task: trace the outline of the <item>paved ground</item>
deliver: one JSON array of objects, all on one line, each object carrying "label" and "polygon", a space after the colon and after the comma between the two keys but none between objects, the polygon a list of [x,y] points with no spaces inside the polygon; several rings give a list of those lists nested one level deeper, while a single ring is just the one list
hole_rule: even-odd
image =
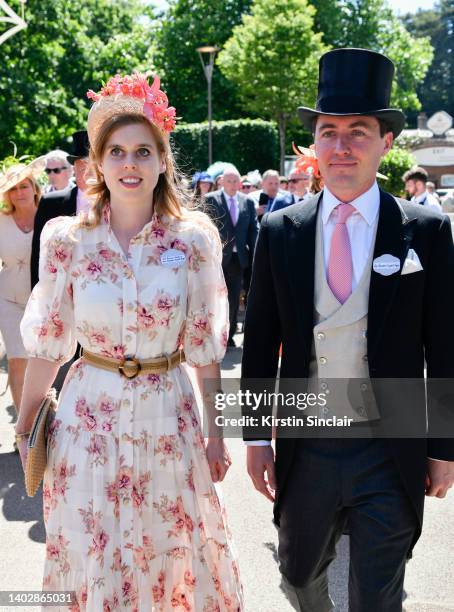
[{"label": "paved ground", "polygon": [[[240,558],[240,566],[245,589],[247,612],[288,612],[292,610],[279,586],[279,574],[276,558],[277,536],[271,521],[271,504],[251,487],[245,468],[245,448],[239,439],[228,442],[233,464],[223,487],[223,491]],[[14,411],[10,404],[10,396],[8,392],[0,397],[0,590],[40,590],[44,548],[44,530],[41,513],[41,500],[26,498],[19,460],[12,450]],[[414,557],[408,565],[405,587],[406,596],[405,609],[409,612],[441,612],[454,611],[454,495],[452,491],[446,500],[427,500],[424,532],[414,552]],[[331,569],[330,589],[336,604],[336,612],[347,612],[346,592],[348,550],[348,538],[343,538],[340,543],[338,558]],[[242,349],[229,350],[223,369],[225,376],[238,376]],[[5,362],[0,368],[0,395],[6,385]],[[35,608],[23,608],[31,612]],[[13,608],[0,608],[1,611]]]}]

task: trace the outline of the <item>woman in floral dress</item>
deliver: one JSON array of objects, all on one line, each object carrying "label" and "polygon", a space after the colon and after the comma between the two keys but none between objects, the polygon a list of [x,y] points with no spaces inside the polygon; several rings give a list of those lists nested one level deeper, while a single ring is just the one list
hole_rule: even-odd
[{"label": "woman in floral dress", "polygon": [[[219,378],[219,364],[226,350],[228,324],[226,291],[221,266],[221,245],[216,231],[204,214],[182,209],[168,138],[176,120],[156,77],[151,87],[144,76],[113,77],[99,94],[89,93],[95,102],[89,114],[88,131],[96,180],[91,189],[95,199],[89,218],[79,219],[61,217],[46,224],[41,239],[40,280],[31,297],[20,329],[30,358],[17,432],[28,432],[38,405],[49,388],[59,366],[73,355],[77,340],[88,354],[73,365],[63,388],[49,438],[49,455],[43,486],[46,551],[43,590],[75,591],[77,601],[69,607],[70,611],[154,611],[235,612],[243,610],[241,583],[223,508],[213,483],[223,478],[231,462],[221,438],[204,440],[192,386],[184,364],[178,363],[162,374],[140,373],[139,362],[174,354],[181,346],[200,386],[206,378]],[[102,369],[88,360],[89,353],[116,364],[129,359],[130,371]],[[26,437],[18,444],[23,462],[26,455]]]}]

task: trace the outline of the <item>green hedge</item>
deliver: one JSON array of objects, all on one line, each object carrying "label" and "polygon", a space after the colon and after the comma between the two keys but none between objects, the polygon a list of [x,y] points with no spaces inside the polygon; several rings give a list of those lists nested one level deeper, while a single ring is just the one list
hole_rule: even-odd
[{"label": "green hedge", "polygon": [[[277,127],[273,123],[258,119],[242,119],[240,120],[214,121],[212,125],[213,153],[213,161],[220,161],[233,163],[242,175],[255,168],[262,172],[268,169],[279,167],[279,144]],[[208,123],[197,123],[195,124],[179,124],[173,133],[172,139],[177,151],[177,164],[187,174],[206,169],[208,165]]]}]

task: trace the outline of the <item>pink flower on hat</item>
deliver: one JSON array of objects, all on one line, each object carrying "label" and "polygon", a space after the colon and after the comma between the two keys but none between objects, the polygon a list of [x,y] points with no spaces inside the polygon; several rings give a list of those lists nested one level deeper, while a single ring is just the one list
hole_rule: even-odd
[{"label": "pink flower on hat", "polygon": [[100,92],[97,93],[92,90],[87,91],[87,97],[95,102],[99,102],[103,98],[108,96],[121,95],[140,99],[144,101],[143,112],[147,119],[165,132],[170,132],[175,128],[176,122],[176,111],[174,107],[169,107],[167,95],[160,88],[160,78],[155,74],[152,85],[149,84],[147,75],[137,73],[133,73],[135,74],[122,76],[118,74],[110,78],[108,82],[102,87]]}]

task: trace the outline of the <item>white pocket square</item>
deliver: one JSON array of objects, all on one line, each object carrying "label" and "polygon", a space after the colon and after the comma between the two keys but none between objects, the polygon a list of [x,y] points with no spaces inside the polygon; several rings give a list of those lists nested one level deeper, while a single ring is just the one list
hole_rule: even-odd
[{"label": "white pocket square", "polygon": [[413,249],[409,249],[406,259],[402,268],[401,275],[409,274],[423,270],[421,263],[417,254]]}]

